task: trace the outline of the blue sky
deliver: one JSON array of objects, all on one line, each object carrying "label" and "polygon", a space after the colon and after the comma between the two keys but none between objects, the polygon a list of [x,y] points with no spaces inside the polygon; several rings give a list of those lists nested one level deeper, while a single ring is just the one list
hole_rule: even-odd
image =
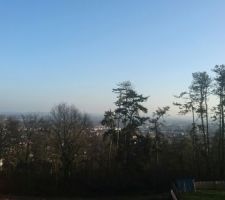
[{"label": "blue sky", "polygon": [[61,102],[73,103],[82,111],[101,114],[105,110],[110,108],[115,100],[112,90],[119,81],[130,80],[139,92],[150,96],[147,106],[151,112],[156,106],[172,105],[173,95],[185,90],[191,82],[191,72],[202,71],[210,71],[217,64],[225,63],[225,11],[225,0],[191,0],[187,1],[179,0],[71,0],[0,0],[0,69],[1,73],[0,84],[0,112],[33,112],[37,111],[44,112],[49,111],[51,107]]}]

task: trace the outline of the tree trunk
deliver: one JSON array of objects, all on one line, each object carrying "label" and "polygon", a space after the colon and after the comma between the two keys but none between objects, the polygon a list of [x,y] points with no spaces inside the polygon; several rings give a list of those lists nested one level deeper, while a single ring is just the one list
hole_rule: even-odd
[{"label": "tree trunk", "polygon": [[224,107],[223,103],[224,99],[223,98],[223,93],[221,97],[222,98],[221,103],[221,111],[222,125],[221,130],[222,128],[221,133],[222,133],[221,136],[221,159],[222,157],[221,162],[221,171],[220,169],[221,173],[221,177],[224,178],[224,127],[225,129],[224,124]]}]

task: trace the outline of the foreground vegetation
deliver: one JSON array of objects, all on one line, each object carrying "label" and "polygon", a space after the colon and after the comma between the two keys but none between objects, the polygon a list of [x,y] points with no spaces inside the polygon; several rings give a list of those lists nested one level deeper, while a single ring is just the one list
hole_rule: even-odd
[{"label": "foreground vegetation", "polygon": [[186,200],[224,200],[225,198],[225,191],[220,191],[210,190],[212,191],[208,190],[209,191],[205,190],[207,191],[198,191],[194,193],[188,193],[184,194],[183,199]]},{"label": "foreground vegetation", "polygon": [[[48,116],[41,116],[34,114],[23,115],[19,117],[2,117],[0,121],[0,191],[6,193],[38,195],[38,194],[55,195],[62,195],[93,196],[121,194],[137,194],[144,191],[153,192],[169,192],[171,181],[181,177],[192,177],[203,180],[220,180],[225,178],[225,145],[224,141],[225,127],[225,65],[219,65],[213,69],[215,76],[212,80],[206,72],[199,72],[193,73],[193,80],[188,90],[177,96],[177,102],[173,103],[180,108],[180,114],[192,113],[192,122],[185,134],[170,135],[161,132],[166,115],[170,108],[166,106],[158,109],[148,116],[148,110],[143,104],[150,98],[137,92],[129,81],[122,82],[112,91],[116,96],[115,109],[106,111],[102,123],[104,130],[95,130],[88,116],[80,112],[77,108],[64,103],[54,106]],[[208,102],[211,95],[216,96],[218,100],[217,104],[210,108]],[[214,129],[211,129],[213,119]]]}]

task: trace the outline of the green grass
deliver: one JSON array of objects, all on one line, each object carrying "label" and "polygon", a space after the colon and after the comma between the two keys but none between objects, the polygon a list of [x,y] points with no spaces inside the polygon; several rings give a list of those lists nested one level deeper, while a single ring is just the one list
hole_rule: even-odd
[{"label": "green grass", "polygon": [[182,199],[185,200],[225,200],[225,191],[220,191],[208,190],[204,190],[202,191],[198,191],[194,193],[188,193],[184,194]]}]

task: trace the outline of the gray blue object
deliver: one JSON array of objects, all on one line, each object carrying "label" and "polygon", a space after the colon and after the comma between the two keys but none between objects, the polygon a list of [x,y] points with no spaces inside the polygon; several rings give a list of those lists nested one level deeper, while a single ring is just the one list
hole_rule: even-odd
[{"label": "gray blue object", "polygon": [[176,180],[175,183],[176,186],[179,192],[194,192],[195,188],[194,190],[194,180],[192,179],[178,179],[180,180]]}]

